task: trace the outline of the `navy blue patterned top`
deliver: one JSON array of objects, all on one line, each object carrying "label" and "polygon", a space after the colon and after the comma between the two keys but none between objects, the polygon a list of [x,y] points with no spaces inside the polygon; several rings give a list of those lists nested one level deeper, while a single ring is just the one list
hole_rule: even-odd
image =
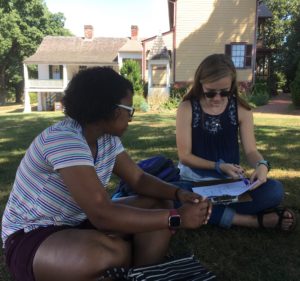
[{"label": "navy blue patterned top", "polygon": [[191,99],[192,111],[192,153],[195,155],[208,160],[216,162],[217,160],[222,159],[227,163],[232,163],[239,164],[240,160],[239,152],[238,133],[238,124],[237,101],[235,97],[229,98],[229,100],[225,110],[220,115],[212,115],[205,113],[201,107],[199,100]]}]

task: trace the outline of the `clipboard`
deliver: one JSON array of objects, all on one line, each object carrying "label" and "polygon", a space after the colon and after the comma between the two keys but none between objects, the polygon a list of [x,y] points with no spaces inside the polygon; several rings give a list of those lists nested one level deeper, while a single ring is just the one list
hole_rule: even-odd
[{"label": "clipboard", "polygon": [[[228,204],[244,202],[248,202],[252,201],[252,198],[249,191],[247,191],[237,196],[224,195],[220,196],[211,197],[209,198],[214,205],[221,204],[227,205]],[[228,178],[230,179],[220,179],[204,181],[197,182],[193,182],[193,187],[199,187],[204,186],[202,187],[212,186],[225,183],[231,183],[241,181],[241,179],[232,179]]]}]

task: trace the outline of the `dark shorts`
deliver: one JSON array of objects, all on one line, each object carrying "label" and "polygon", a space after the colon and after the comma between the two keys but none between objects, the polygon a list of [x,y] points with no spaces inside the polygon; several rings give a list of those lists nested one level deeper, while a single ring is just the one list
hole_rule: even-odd
[{"label": "dark shorts", "polygon": [[8,237],[5,243],[5,247],[4,252],[7,266],[11,275],[15,281],[35,281],[33,270],[33,260],[36,252],[39,247],[44,240],[52,234],[59,231],[72,228],[77,229],[88,229],[95,228],[87,220],[85,222],[77,226],[56,226],[42,227],[31,231],[25,234],[23,230],[17,231]]}]

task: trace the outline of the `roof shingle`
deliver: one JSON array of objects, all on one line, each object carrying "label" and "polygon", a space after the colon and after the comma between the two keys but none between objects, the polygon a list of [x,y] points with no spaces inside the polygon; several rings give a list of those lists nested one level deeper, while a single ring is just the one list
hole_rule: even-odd
[{"label": "roof shingle", "polygon": [[125,45],[132,40],[125,38],[94,37],[91,41],[80,37],[48,36],[46,36],[37,50],[35,54],[25,59],[25,64],[36,64],[41,63],[50,64],[83,64],[108,63],[110,64],[117,63],[117,55],[119,50]]}]

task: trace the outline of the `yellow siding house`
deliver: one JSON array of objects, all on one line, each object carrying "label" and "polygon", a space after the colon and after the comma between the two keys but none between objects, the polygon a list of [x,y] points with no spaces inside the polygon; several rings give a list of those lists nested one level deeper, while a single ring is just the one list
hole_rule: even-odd
[{"label": "yellow siding house", "polygon": [[257,0],[168,0],[170,30],[158,36],[146,39],[142,41],[143,49],[143,76],[145,80],[149,81],[149,75],[152,76],[154,72],[149,67],[149,63],[152,58],[148,56],[157,37],[161,36],[165,47],[169,52],[170,74],[169,84],[180,85],[185,85],[191,83],[196,69],[201,61],[207,56],[214,53],[225,53],[230,55],[238,71],[238,81],[243,84],[250,85],[253,81],[255,65],[256,35],[257,17]]}]

